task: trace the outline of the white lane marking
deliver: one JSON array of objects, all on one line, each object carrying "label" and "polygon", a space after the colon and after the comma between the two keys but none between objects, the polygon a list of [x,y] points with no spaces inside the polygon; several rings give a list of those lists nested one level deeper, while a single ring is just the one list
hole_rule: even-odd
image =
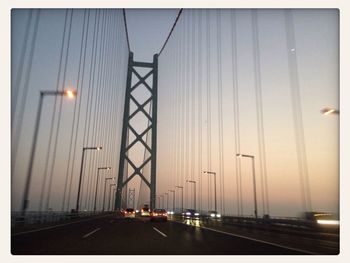
[{"label": "white lane marking", "polygon": [[109,215],[105,215],[103,216],[98,217],[82,220],[73,222],[62,224],[52,226],[48,227],[46,227],[38,229],[31,230],[15,233],[10,236],[16,236],[30,233],[42,231],[57,228],[63,226],[74,224],[78,223],[85,222],[98,219],[104,217],[111,216]]},{"label": "white lane marking", "polygon": [[83,238],[86,238],[91,235],[100,230],[102,228],[98,228],[94,230],[83,236]]},{"label": "white lane marking", "polygon": [[154,230],[160,234],[165,237],[166,237],[168,236],[156,228],[154,226],[153,228]]},{"label": "white lane marking", "polygon": [[[248,237],[223,231],[205,227],[204,226],[200,226],[190,225],[192,226],[202,228],[211,231],[236,237],[247,239],[253,241],[275,246],[303,253],[315,255],[319,255],[315,253],[310,251],[294,248],[289,247],[274,243],[266,241]],[[188,224],[182,222],[174,221],[172,222],[174,222],[186,225],[188,226]]]},{"label": "white lane marking", "polygon": [[293,250],[299,252],[308,254],[312,254],[316,255],[315,253],[308,251],[300,249],[293,248],[286,246],[281,245],[274,243],[266,241],[260,240],[253,238],[248,237],[239,235],[226,232],[201,226],[201,228],[216,232],[232,236],[243,238],[257,242],[264,243],[266,244],[275,246],[290,250]]}]

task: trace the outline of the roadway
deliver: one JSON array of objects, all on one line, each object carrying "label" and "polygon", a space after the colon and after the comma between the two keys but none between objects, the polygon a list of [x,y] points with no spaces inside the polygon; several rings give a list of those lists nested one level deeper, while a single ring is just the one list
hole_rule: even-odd
[{"label": "roadway", "polygon": [[13,255],[297,255],[304,254],[303,251],[295,250],[251,239],[244,238],[228,233],[198,227],[192,222],[177,222],[173,221],[163,222],[152,222],[147,218],[140,218],[130,219],[118,217],[113,214],[97,217],[35,230],[13,233],[11,237],[11,251]]}]

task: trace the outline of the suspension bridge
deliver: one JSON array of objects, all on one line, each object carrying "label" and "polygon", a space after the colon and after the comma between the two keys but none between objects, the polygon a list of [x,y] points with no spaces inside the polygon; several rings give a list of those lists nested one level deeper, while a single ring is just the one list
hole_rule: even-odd
[{"label": "suspension bridge", "polygon": [[[13,254],[107,254],[114,255],[153,254],[177,255],[218,254],[339,254],[338,136],[337,29],[338,10],[202,9],[179,9],[151,61],[139,60],[133,46],[128,18],[129,10],[113,9],[13,9],[12,14],[11,156],[11,250]],[[148,206],[151,211],[157,208],[166,209],[169,219],[167,223],[153,222],[137,213]],[[136,217],[129,220],[123,217],[123,211],[128,208],[136,209]]]}]

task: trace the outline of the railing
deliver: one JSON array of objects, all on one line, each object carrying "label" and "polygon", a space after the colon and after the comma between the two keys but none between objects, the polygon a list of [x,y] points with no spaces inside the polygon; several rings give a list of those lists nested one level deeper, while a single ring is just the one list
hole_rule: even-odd
[{"label": "railing", "polygon": [[25,218],[21,214],[21,212],[11,212],[11,227],[18,226],[40,224],[59,222],[81,218],[98,215],[104,213],[111,213],[109,212],[95,212],[91,211],[73,212],[66,212],[56,211],[42,212],[30,211],[26,212]]}]

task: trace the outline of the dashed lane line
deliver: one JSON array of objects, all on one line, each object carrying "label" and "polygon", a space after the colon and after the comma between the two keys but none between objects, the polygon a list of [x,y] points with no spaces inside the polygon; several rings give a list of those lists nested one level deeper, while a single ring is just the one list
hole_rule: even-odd
[{"label": "dashed lane line", "polygon": [[154,226],[153,228],[154,230],[160,234],[165,237],[166,237],[168,236],[156,228]]},{"label": "dashed lane line", "polygon": [[83,238],[86,238],[93,234],[101,229],[102,228],[98,228],[90,232],[83,236]]}]

